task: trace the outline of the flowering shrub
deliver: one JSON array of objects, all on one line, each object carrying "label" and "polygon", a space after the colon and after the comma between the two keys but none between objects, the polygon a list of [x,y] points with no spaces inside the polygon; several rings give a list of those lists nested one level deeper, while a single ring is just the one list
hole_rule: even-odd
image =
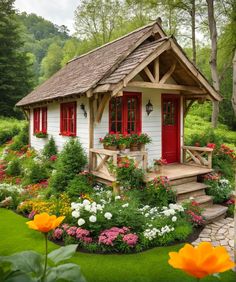
[{"label": "flowering shrub", "polygon": [[168,178],[164,176],[160,176],[155,178],[151,181],[147,183],[147,187],[144,190],[143,196],[147,204],[149,204],[153,206],[163,206],[167,205],[171,202],[175,202],[175,193],[172,189],[169,182]]},{"label": "flowering shrub", "polygon": [[225,203],[228,208],[227,212],[227,216],[232,217],[234,217],[235,209],[235,199],[233,198],[231,198]]},{"label": "flowering shrub", "polygon": [[117,181],[119,185],[127,189],[130,189],[143,187],[144,179],[144,173],[142,169],[138,168],[138,166],[134,159],[133,159],[126,157],[121,157],[119,158],[118,159],[118,163],[117,167],[111,164],[110,167],[113,172],[116,176]]},{"label": "flowering shrub", "polygon": [[228,200],[230,197],[232,193],[232,189],[233,189],[229,181],[230,180],[224,179],[226,178],[221,178],[217,175],[210,175],[212,174],[205,176],[205,178],[204,182],[207,184],[209,188],[207,189],[206,190],[207,194],[213,196],[213,202],[216,203],[222,203]]},{"label": "flowering shrub", "polygon": [[202,210],[198,203],[193,200],[189,200],[191,201],[187,201],[182,205],[184,205],[186,216],[187,214],[188,219],[193,225],[194,226],[200,226],[205,224],[205,221],[202,215],[201,216]]},{"label": "flowering shrub", "polygon": [[118,145],[119,135],[120,134],[106,134],[104,138],[101,138],[99,139],[100,143],[104,144],[106,146],[116,146]]}]

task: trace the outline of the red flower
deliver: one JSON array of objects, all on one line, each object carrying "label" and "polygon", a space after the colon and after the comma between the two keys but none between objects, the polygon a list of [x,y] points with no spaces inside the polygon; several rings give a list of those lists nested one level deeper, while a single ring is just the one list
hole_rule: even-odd
[{"label": "red flower", "polygon": [[217,145],[213,143],[209,143],[208,142],[207,147],[210,148],[214,149],[216,146]]},{"label": "red flower", "polygon": [[57,156],[56,155],[52,155],[50,158],[50,161],[56,161],[57,160]]}]

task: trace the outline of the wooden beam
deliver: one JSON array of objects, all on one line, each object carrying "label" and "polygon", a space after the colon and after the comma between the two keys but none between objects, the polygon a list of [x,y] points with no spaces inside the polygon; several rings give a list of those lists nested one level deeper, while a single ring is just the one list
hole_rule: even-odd
[{"label": "wooden beam", "polygon": [[106,93],[106,95],[105,93],[100,103],[96,114],[96,118],[95,121],[96,123],[100,123],[102,116],[103,113],[106,105],[108,101],[110,98],[110,94]]},{"label": "wooden beam", "polygon": [[202,74],[196,68],[188,59],[183,52],[176,42],[175,42],[173,38],[170,38],[171,46],[172,49],[177,56],[185,67],[196,77],[209,93],[214,100],[218,101],[222,101],[223,98],[222,97],[210,84]]},{"label": "wooden beam", "polygon": [[126,86],[128,82],[132,79],[148,65],[159,56],[164,52],[167,50],[169,50],[171,46],[169,40],[167,41],[163,41],[162,45],[161,45],[150,55],[141,63],[132,71],[124,78],[124,86]]},{"label": "wooden beam", "polygon": [[[94,100],[92,96],[90,99],[89,97],[89,149],[90,149],[94,147]],[[89,150],[89,170],[93,169],[92,168],[92,152]]]},{"label": "wooden beam", "polygon": [[151,82],[155,82],[155,80],[152,73],[151,72],[148,67],[147,65],[144,69],[144,71]]},{"label": "wooden beam", "polygon": [[159,57],[157,57],[154,61],[154,76],[155,82],[159,82],[160,76],[160,70]]},{"label": "wooden beam", "polygon": [[168,90],[187,91],[192,93],[193,94],[205,94],[205,91],[204,91],[198,87],[182,85],[168,84],[164,84],[147,82],[135,81],[130,81],[127,86],[134,87],[146,88],[155,89]]},{"label": "wooden beam", "polygon": [[176,63],[174,63],[170,68],[164,75],[159,82],[160,84],[164,84],[171,76],[175,69],[176,65]]}]

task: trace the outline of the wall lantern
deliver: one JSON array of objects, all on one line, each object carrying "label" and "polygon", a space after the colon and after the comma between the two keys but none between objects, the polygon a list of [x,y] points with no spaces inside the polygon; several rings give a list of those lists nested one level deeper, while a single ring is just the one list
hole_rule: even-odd
[{"label": "wall lantern", "polygon": [[146,105],[146,110],[148,117],[149,115],[153,110],[153,106],[150,101],[150,99]]},{"label": "wall lantern", "polygon": [[82,105],[81,103],[80,108],[83,112],[84,113],[84,117],[87,118],[87,113],[85,109],[85,105],[83,103]]}]

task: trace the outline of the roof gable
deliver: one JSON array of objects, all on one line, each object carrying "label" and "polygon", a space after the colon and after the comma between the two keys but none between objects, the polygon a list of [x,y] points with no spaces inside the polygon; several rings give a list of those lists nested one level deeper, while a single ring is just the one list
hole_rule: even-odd
[{"label": "roof gable", "polygon": [[113,72],[117,65],[121,62],[138,46],[150,36],[157,34],[161,37],[165,35],[164,33],[157,23],[153,23],[134,31],[116,40],[91,51],[71,61],[65,66],[46,81],[17,103],[17,106],[22,106],[53,99],[68,96],[75,94],[84,93],[93,87],[103,78]]}]

